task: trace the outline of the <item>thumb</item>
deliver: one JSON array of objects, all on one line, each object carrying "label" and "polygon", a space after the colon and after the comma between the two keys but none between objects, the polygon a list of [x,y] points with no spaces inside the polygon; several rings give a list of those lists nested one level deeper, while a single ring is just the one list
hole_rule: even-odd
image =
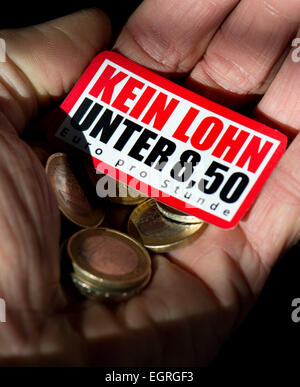
[{"label": "thumb", "polygon": [[4,39],[6,47],[6,61],[0,64],[0,109],[19,132],[23,129],[27,122],[36,113],[38,105],[47,104],[52,100],[63,97],[70,89],[79,77],[81,73],[98,51],[102,50],[108,45],[111,33],[109,18],[101,11],[96,9],[88,9],[38,25],[14,30],[3,30],[0,34],[0,38]]}]

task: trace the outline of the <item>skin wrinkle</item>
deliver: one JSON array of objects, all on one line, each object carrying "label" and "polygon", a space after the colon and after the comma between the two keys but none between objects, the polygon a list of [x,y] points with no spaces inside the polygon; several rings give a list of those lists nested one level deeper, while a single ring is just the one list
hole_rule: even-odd
[{"label": "skin wrinkle", "polygon": [[[195,81],[200,83],[200,87],[206,84],[219,90],[219,93],[223,93],[226,100],[226,92],[233,93],[239,95],[249,95],[260,94],[268,88],[268,83],[273,80],[279,69],[278,62],[281,61],[287,46],[297,30],[299,22],[289,22],[282,18],[275,18],[265,10],[263,5],[257,2],[257,6],[263,7],[257,16],[253,13],[253,1],[247,0],[240,3],[228,18],[222,25],[218,32],[212,40],[204,58],[196,67],[191,76]],[[241,51],[241,46],[243,51],[243,56],[237,54]],[[298,13],[296,3],[294,7],[294,11]],[[260,36],[259,40],[256,36]],[[228,75],[226,79],[226,71]]]},{"label": "skin wrinkle", "polygon": [[279,17],[281,16],[281,12],[272,4],[271,3],[270,1],[264,0],[263,1],[264,6],[267,11],[268,12],[269,12],[274,16]]},{"label": "skin wrinkle", "polygon": [[[141,10],[130,19],[123,31],[123,37],[128,35],[128,38],[123,41],[118,40],[115,47],[120,51],[119,47],[129,41],[136,43],[135,44],[142,53],[158,66],[154,66],[157,71],[172,73],[185,73],[191,70],[201,55],[215,31],[219,22],[221,22],[227,10],[232,8],[238,1],[227,1],[225,6],[216,9],[215,2],[204,2],[206,6],[199,2],[195,3],[177,2],[173,1],[168,9],[164,6],[161,15],[168,14],[171,27],[175,8],[177,12],[176,21],[180,15],[182,33],[177,38],[167,30],[160,23],[162,16],[154,23],[148,20],[145,13],[148,8],[150,9],[149,2],[142,6],[143,12]],[[201,18],[209,20],[204,25],[201,21]],[[194,17],[199,7],[199,18]],[[128,47],[128,52],[132,51],[132,47]],[[202,39],[195,39],[200,35]],[[140,62],[144,62],[143,55]],[[157,39],[153,39],[153,35],[157,37]],[[190,61],[186,61],[190,56]],[[138,24],[135,20],[139,20]],[[135,60],[136,58],[131,56]]]},{"label": "skin wrinkle", "polygon": [[[58,90],[63,90],[63,93],[66,94],[76,82],[78,78],[74,76],[74,80],[66,79],[63,75],[63,70],[59,67],[55,69],[56,73],[55,79],[60,80],[60,85],[56,82]],[[65,30],[58,25],[52,25],[48,27],[53,35],[57,31],[59,35],[64,35],[59,38],[67,38],[68,42],[73,46],[77,48],[78,42],[71,38],[70,34]],[[45,30],[44,26],[42,27],[38,25],[34,28],[38,29],[44,38],[45,40],[47,37],[47,33],[50,31]],[[50,99],[54,97],[57,97],[56,93],[52,94],[48,93],[47,98]],[[52,43],[52,41],[50,38],[47,47],[50,47],[50,43]],[[47,88],[44,84],[44,91],[47,92]],[[82,47],[78,47],[79,52],[82,51]],[[55,52],[55,44],[52,51]],[[44,66],[46,71],[47,68],[47,64]],[[66,42],[66,39],[63,40]]]},{"label": "skin wrinkle", "polygon": [[[287,20],[288,22],[295,23],[295,22],[299,24],[300,8],[299,4],[297,9],[296,7],[296,12],[290,15],[284,13],[287,7],[283,7],[283,9],[279,9],[275,6],[276,1],[268,0],[263,0],[263,3],[265,10],[273,16],[279,18],[283,18]],[[298,0],[294,1],[295,5]]]},{"label": "skin wrinkle", "polygon": [[[253,74],[229,57],[224,55],[219,52],[213,52],[215,53],[206,54],[203,59],[203,64],[202,69],[205,73],[215,84],[228,91],[239,94],[254,94],[265,85],[267,81],[271,84],[270,76],[276,63],[281,60],[282,54],[281,52],[278,57],[274,58],[272,66],[266,66],[267,71],[264,72],[260,78],[257,73]],[[213,64],[223,62],[227,63],[228,73],[235,69],[237,74],[239,74],[240,81],[235,83],[231,86],[231,79],[226,80],[226,74],[223,68],[219,70]]]},{"label": "skin wrinkle", "polygon": [[[124,28],[124,33],[126,32],[130,37],[132,40],[136,45],[142,52],[144,54],[148,57],[150,61],[154,61],[154,62],[159,65],[163,64],[150,53],[148,51],[140,41],[141,40],[137,39],[137,35],[133,33],[133,31],[126,25]],[[170,65],[168,69],[167,67],[167,71],[173,71],[173,67],[171,66]],[[177,65],[176,67],[178,67]]]},{"label": "skin wrinkle", "polygon": [[28,117],[28,113],[25,104],[21,103],[18,99],[22,98],[16,91],[15,85],[11,84],[9,77],[5,77],[1,71],[0,78],[0,84],[3,89],[7,92],[7,96],[12,102],[13,100],[14,110],[14,114],[12,116],[11,121],[20,122],[20,127],[24,126],[26,122],[26,117]]},{"label": "skin wrinkle", "polygon": [[[252,60],[254,66],[258,60],[262,65],[271,71],[272,67],[276,64],[285,48],[285,44],[281,42],[278,42],[277,35],[277,31],[273,27],[273,34],[268,31],[268,40],[264,43],[260,42],[259,44],[253,36],[253,30],[255,27],[255,34],[262,36],[266,34],[265,27],[261,28],[261,32],[258,34],[258,26],[255,25],[256,19],[255,19],[250,23],[248,22],[242,29],[241,33],[238,34],[236,23],[232,23],[234,18],[232,15],[232,21],[223,24],[220,28],[218,34],[219,35],[218,39],[230,46],[234,47],[235,51],[239,51],[242,49],[247,55],[247,63],[251,63]],[[278,51],[278,56],[272,59],[272,63],[270,63],[270,52],[274,51],[274,47],[280,47],[280,52]],[[285,41],[287,40],[294,34],[287,32]],[[240,67],[233,59],[232,61],[235,66]],[[241,68],[246,74],[250,71],[247,71],[241,67]],[[217,51],[222,57],[221,50]],[[256,80],[254,74],[251,74],[255,81]],[[249,70],[251,70],[253,66],[249,66]],[[260,59],[264,57],[264,61]],[[254,42],[255,46],[252,46]],[[223,55],[225,59],[227,58]],[[268,52],[265,50],[268,49]]]},{"label": "skin wrinkle", "polygon": [[[219,86],[223,89],[233,93],[236,93],[241,95],[246,94],[250,94],[254,92],[257,84],[260,88],[262,82],[258,82],[258,80],[243,67],[229,58],[220,54],[214,53],[213,59],[207,60],[207,58],[204,58],[204,70],[206,74],[208,74],[209,78],[213,79],[215,84]],[[229,85],[229,82],[223,81],[222,82],[222,78],[226,80],[226,73],[217,70],[213,65],[213,63],[217,57],[222,61],[227,62],[229,68],[227,72],[231,72],[233,67],[236,69],[240,79],[233,87]],[[214,74],[218,76],[216,78]],[[249,85],[248,87],[247,82]]]},{"label": "skin wrinkle", "polygon": [[[13,89],[15,94],[13,99],[14,103],[18,103],[20,109],[23,109],[24,118],[24,122],[20,122],[14,125],[18,130],[18,132],[25,126],[29,119],[34,117],[37,113],[38,107],[37,95],[35,94],[34,89],[29,79],[21,69],[17,65],[10,56],[9,45],[8,43],[7,48],[6,58],[7,56],[7,62],[12,69],[11,71],[18,75],[17,83],[18,84],[11,88]],[[0,77],[0,83],[4,88],[4,83],[2,83],[3,71]],[[20,89],[24,91],[22,97],[17,90]],[[26,109],[25,106],[25,100],[26,102]]]}]

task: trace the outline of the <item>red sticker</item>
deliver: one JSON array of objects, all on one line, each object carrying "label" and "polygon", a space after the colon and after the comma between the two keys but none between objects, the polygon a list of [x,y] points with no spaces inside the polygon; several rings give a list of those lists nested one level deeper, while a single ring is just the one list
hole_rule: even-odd
[{"label": "red sticker", "polygon": [[68,115],[57,132],[56,137],[91,155],[96,168],[138,190],[166,204],[223,228],[232,228],[237,224],[251,204],[286,148],[287,138],[282,133],[241,115],[202,97],[148,70],[115,52],[103,52],[95,58],[60,107]]}]

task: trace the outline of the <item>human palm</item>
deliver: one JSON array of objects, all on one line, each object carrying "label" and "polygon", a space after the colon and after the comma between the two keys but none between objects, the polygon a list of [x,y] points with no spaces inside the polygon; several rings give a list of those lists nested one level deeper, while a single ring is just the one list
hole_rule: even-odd
[{"label": "human palm", "polygon": [[0,281],[0,295],[7,304],[7,322],[0,324],[0,364],[137,365],[200,365],[209,362],[247,313],[261,290],[272,267],[283,252],[298,240],[300,229],[300,204],[299,183],[300,139],[297,133],[300,127],[300,65],[293,62],[287,50],[300,24],[300,3],[296,0],[288,0],[283,4],[278,0],[214,0],[169,0],[145,0],[129,20],[113,48],[141,64],[172,78],[185,77],[186,85],[198,92],[232,107],[259,100],[254,112],[257,117],[284,131],[290,136],[291,144],[245,217],[234,230],[225,230],[209,225],[199,239],[188,246],[171,251],[168,255],[153,255],[153,277],[148,287],[140,294],[124,303],[114,306],[69,297],[60,282],[59,239],[59,212],[42,166],[32,150],[19,136],[41,107],[65,96],[91,59],[110,42],[110,23],[103,14],[94,10],[81,12],[43,25],[16,31],[3,31],[0,36],[6,40],[8,61],[0,64]]}]

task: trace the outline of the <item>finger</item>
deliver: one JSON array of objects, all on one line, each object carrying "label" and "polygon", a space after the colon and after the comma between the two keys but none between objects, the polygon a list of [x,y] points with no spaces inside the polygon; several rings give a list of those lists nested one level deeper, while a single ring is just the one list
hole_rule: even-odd
[{"label": "finger", "polygon": [[145,0],[141,5],[134,13],[126,24],[117,41],[114,48],[126,56],[141,64],[154,70],[172,75],[186,73],[190,71],[204,52],[211,38],[223,20],[232,9],[240,0],[171,0],[167,1],[161,0]]},{"label": "finger", "polygon": [[[262,120],[290,134],[297,135],[278,164],[246,220],[244,227],[249,233],[256,248],[262,243],[263,258],[270,267],[276,262],[276,256],[298,241],[300,233],[300,198],[299,194],[300,174],[299,170],[300,154],[300,139],[299,135],[300,125],[300,64],[294,60],[292,49],[272,84],[258,106],[255,114]],[[255,232],[255,228],[261,229],[259,233]]]},{"label": "finger", "polygon": [[82,11],[39,25],[22,29],[1,31],[0,37],[6,41],[7,59],[6,63],[0,63],[0,107],[12,124],[20,131],[36,111],[38,105],[42,103],[48,103],[51,99],[63,97],[71,88],[89,62],[99,50],[103,49],[108,43],[110,35],[110,25],[106,16],[99,10],[93,9]]},{"label": "finger", "polygon": [[[281,129],[293,136],[297,134],[300,130],[300,62],[299,62],[296,49],[293,46],[283,65],[267,92],[259,104],[255,112],[256,117],[265,122]],[[300,29],[297,36],[300,38]]]},{"label": "finger", "polygon": [[297,31],[300,21],[300,3],[296,0],[288,0],[284,2],[280,0],[270,0],[266,1],[256,0],[242,0],[224,23],[210,43],[203,59],[196,65],[188,81],[188,85],[208,97],[230,105],[239,105],[256,96],[263,95],[279,68],[285,55],[286,48]]},{"label": "finger", "polygon": [[1,326],[0,337],[1,343],[8,342],[21,346],[38,335],[45,319],[64,303],[59,283],[59,253],[58,249],[59,233],[59,215],[55,199],[50,189],[42,166],[29,147],[7,128],[7,124],[1,115],[0,148],[0,247],[0,296],[5,300],[7,307],[7,324]]}]

